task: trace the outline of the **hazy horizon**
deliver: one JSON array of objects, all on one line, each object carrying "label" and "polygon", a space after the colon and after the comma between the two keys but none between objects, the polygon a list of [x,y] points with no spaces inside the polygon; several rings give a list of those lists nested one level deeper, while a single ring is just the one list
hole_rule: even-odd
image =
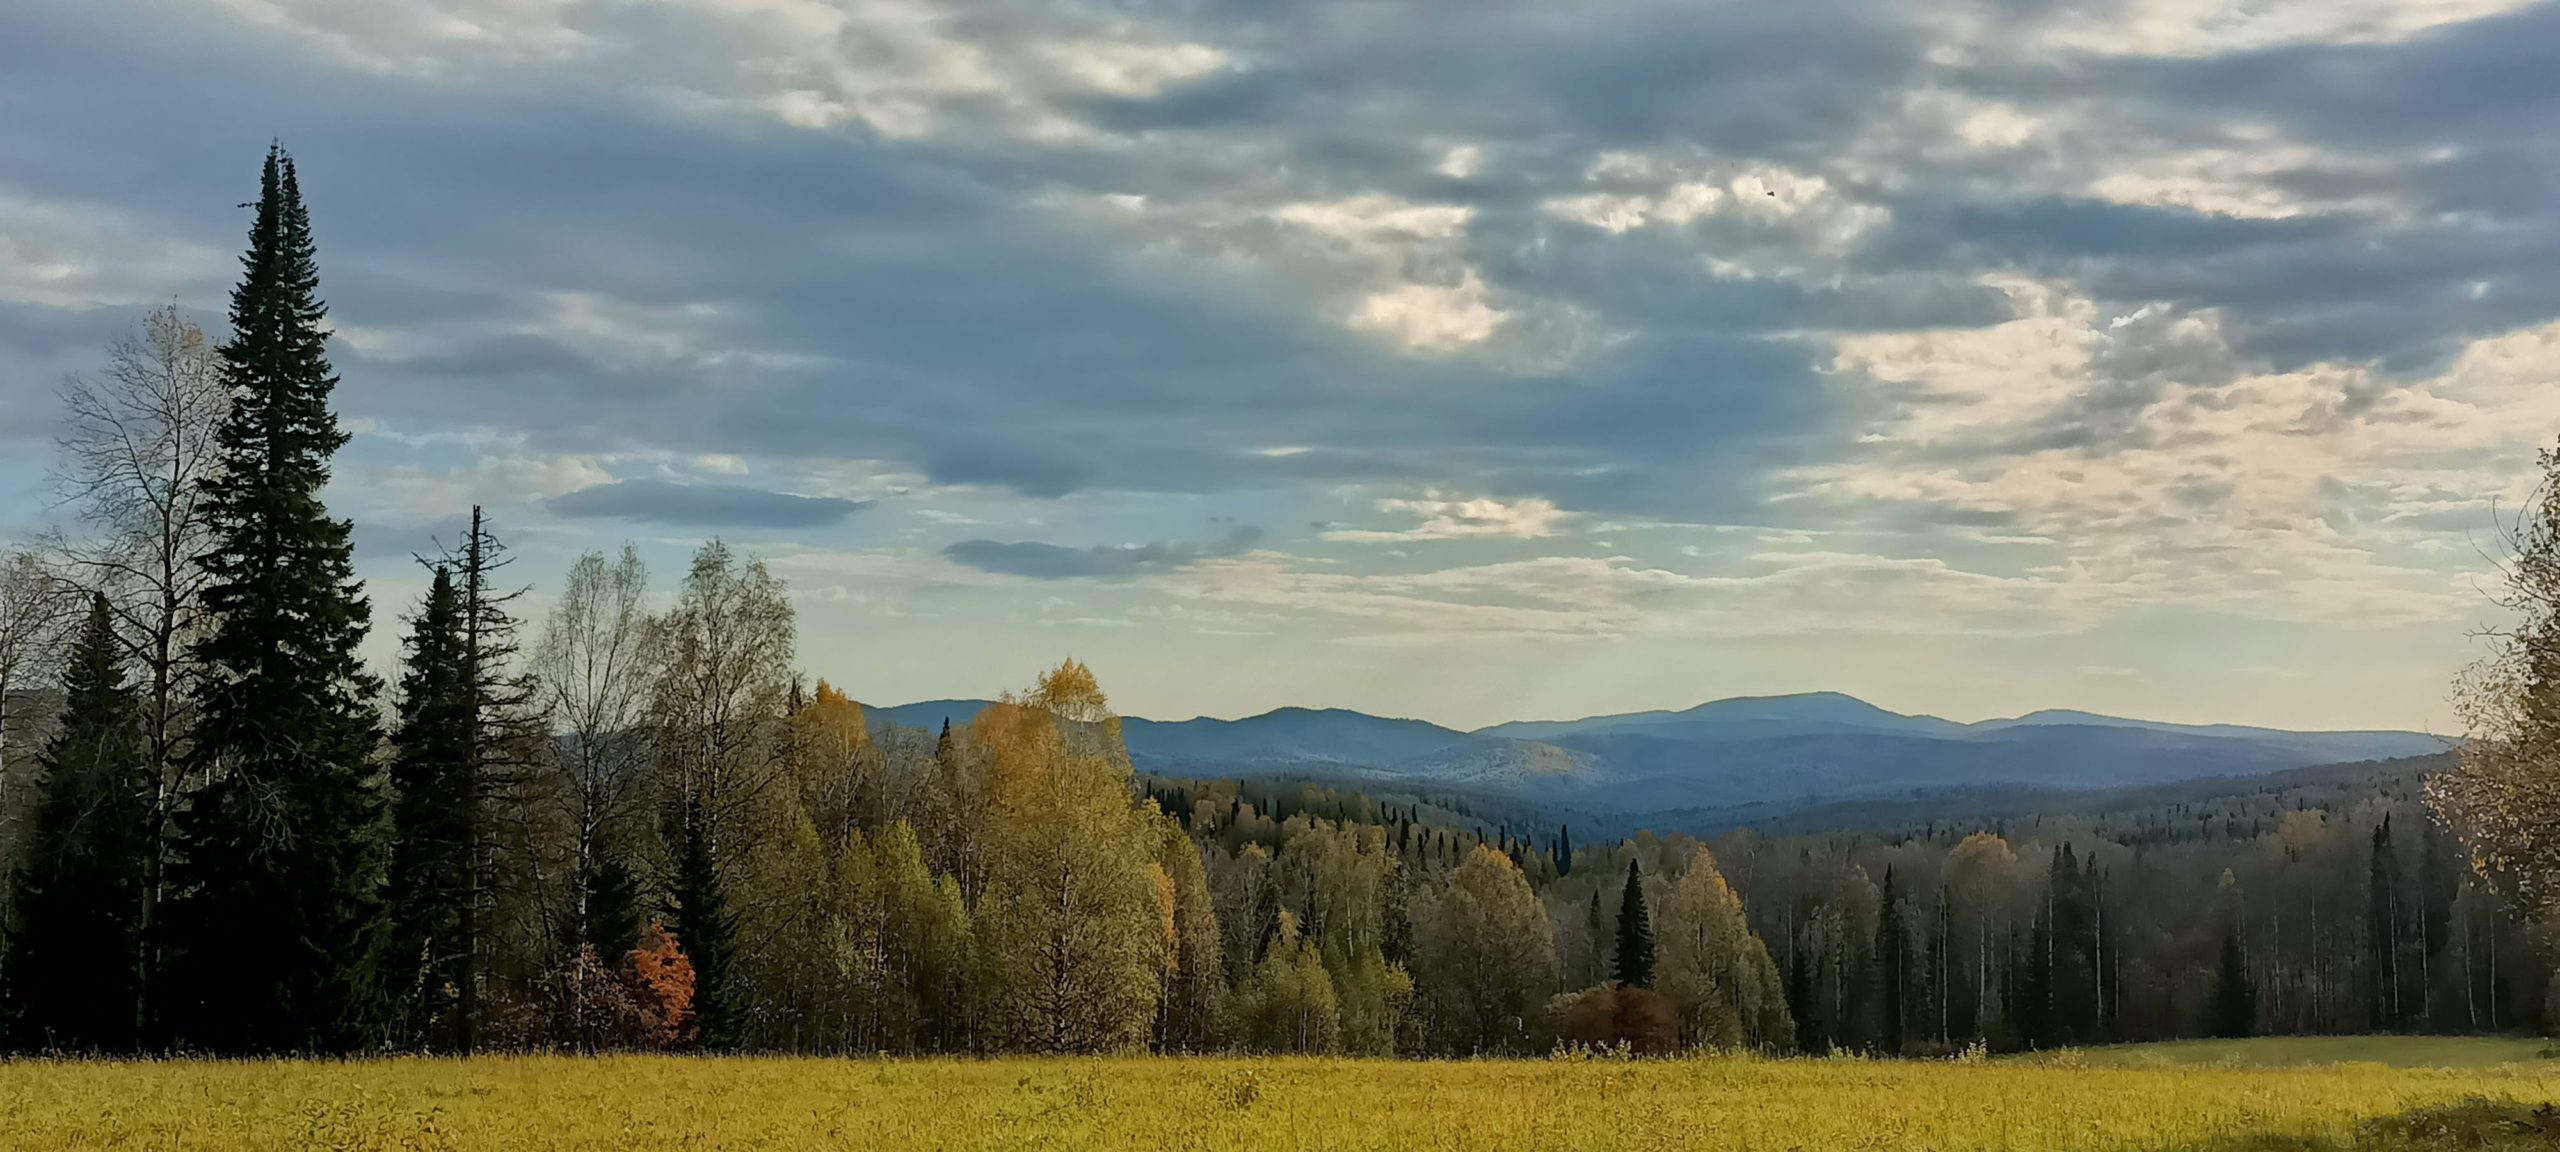
[{"label": "hazy horizon", "polygon": [[584,4],[541,0],[34,1],[1,13],[0,177],[1,538],[40,531],[58,385],[157,304],[218,327],[268,140],[293,150],[311,207],[347,427],[330,508],[355,522],[381,668],[424,581],[411,559],[485,503],[540,608],[575,554],[637,540],[664,591],[707,535],[767,557],[798,596],[801,667],[869,700],[993,695],[1073,653],[1127,713],[1168,718],[1332,706],[1468,727],[1821,689],[1964,721],[2061,707],[2156,720],[2311,729],[2450,729],[2447,682],[2474,653],[2497,507],[2515,508],[2560,423],[2560,204],[2547,195],[2560,153],[2536,48],[2560,38],[2560,7],[2495,1],[2260,5],[2201,22],[2165,0],[1990,6],[1839,0],[1777,9],[1626,2],[1576,9],[1372,5]]},{"label": "hazy horizon", "polygon": [[[1817,689],[1798,692],[1758,693],[1704,698],[1681,704],[1627,706],[1571,715],[1522,715],[1469,724],[1370,709],[1347,704],[1324,705],[1283,702],[1242,712],[1169,714],[1144,712],[1114,703],[1115,715],[1170,724],[1200,720],[1230,722],[1251,719],[1286,710],[1358,712],[1378,719],[1427,723],[1464,733],[1478,732],[1512,723],[1560,723],[1625,716],[1683,712],[1710,704],[1823,695],[1841,695],[1905,717],[1943,720],[1966,726],[2021,719],[2034,714],[2057,712],[2091,715],[2108,719],[2193,726],[2220,725],[2285,729],[2226,720],[2190,719],[2099,712],[2095,710],[2055,706],[1973,716],[1957,716],[1898,708],[1851,693]],[[894,711],[932,703],[981,703],[994,701],[1000,693],[895,699],[865,699],[856,694],[852,697],[868,710]],[[2385,726],[2334,729],[2289,729],[2299,731],[2413,731],[2429,735],[2452,735],[2427,729],[2404,729]]]}]

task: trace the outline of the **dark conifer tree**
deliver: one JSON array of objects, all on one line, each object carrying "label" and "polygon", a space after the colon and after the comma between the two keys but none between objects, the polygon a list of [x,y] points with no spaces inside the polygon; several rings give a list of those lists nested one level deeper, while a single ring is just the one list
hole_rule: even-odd
[{"label": "dark conifer tree", "polygon": [[105,597],[95,594],[62,677],[63,704],[59,724],[40,754],[29,840],[9,888],[17,929],[8,936],[0,1012],[9,1043],[18,1050],[121,1051],[142,1041],[145,1024],[137,1000],[142,953],[138,917],[153,779],[140,742],[140,708],[119,664],[121,648]]},{"label": "dark conifer tree", "polygon": [[1877,931],[1874,944],[1873,967],[1878,985],[1876,1042],[1886,1055],[1899,1055],[1905,1048],[1906,996],[1909,983],[1908,944],[1893,868],[1888,865],[1881,890]]},{"label": "dark conifer tree", "polygon": [[2398,940],[2401,918],[2397,856],[2388,815],[2371,832],[2365,932],[2367,970],[2372,1026],[2378,1030],[2395,1030],[2401,1026],[2399,956]]},{"label": "dark conifer tree", "polygon": [[447,567],[435,566],[429,592],[413,624],[402,682],[391,766],[393,839],[387,880],[388,930],[378,973],[385,1004],[385,1034],[394,1044],[466,1049],[467,1026],[456,997],[464,980],[462,910],[468,888],[471,798],[467,778],[471,720],[466,690],[460,600]]},{"label": "dark conifer tree", "polygon": [[460,884],[454,895],[456,992],[454,1044],[466,1052],[479,1044],[484,960],[492,950],[486,914],[497,889],[492,824],[502,812],[522,811],[523,805],[500,802],[511,794],[520,794],[535,761],[529,753],[546,737],[530,711],[535,689],[529,679],[512,672],[518,624],[509,607],[523,592],[495,587],[495,575],[510,563],[506,548],[491,531],[479,506],[472,506],[467,536],[445,562],[453,575],[458,666],[457,692],[463,720],[461,754],[453,787]]},{"label": "dark conifer tree", "polygon": [[2026,941],[2026,955],[2014,959],[2011,965],[2012,978],[2007,985],[2011,999],[2007,1012],[2018,1028],[2019,1038],[2030,1048],[2044,1048],[2054,1045],[2052,990],[2054,984],[2051,960],[2055,948],[2050,911],[2052,900],[2050,892],[2044,906],[2033,909]]},{"label": "dark conifer tree", "polygon": [[1636,987],[1650,987],[1655,963],[1655,948],[1637,862],[1631,860],[1621,900],[1613,974],[1619,984]]},{"label": "dark conifer tree", "polygon": [[2216,1035],[2237,1038],[2253,1035],[2255,1028],[2255,993],[2247,969],[2237,927],[2225,933],[2221,949],[2214,1014]]},{"label": "dark conifer tree", "polygon": [[680,946],[692,965],[694,976],[692,1009],[701,1046],[711,1051],[734,1051],[744,1040],[744,1007],[733,969],[736,955],[736,923],[728,907],[724,881],[711,845],[708,815],[695,803],[676,812],[672,833],[676,846],[675,872],[669,890],[669,919]]},{"label": "dark conifer tree", "polygon": [[1414,954],[1415,935],[1409,909],[1413,896],[1411,868],[1399,860],[1391,867],[1384,904],[1380,941],[1380,955],[1389,964],[1410,964]]},{"label": "dark conifer tree", "polygon": [[1814,976],[1807,949],[1800,944],[1790,951],[1784,990],[1796,1028],[1795,1042],[1798,1051],[1819,1054],[1828,1050],[1827,1038],[1819,1010]]},{"label": "dark conifer tree", "polygon": [[311,232],[291,158],[270,148],[242,278],[230,301],[231,339],[218,350],[233,406],[218,432],[221,472],[205,486],[206,517],[214,544],[202,559],[209,581],[203,597],[212,627],[191,649],[200,670],[194,754],[202,781],[181,826],[185,867],[171,921],[185,1037],[193,1045],[220,1051],[348,1051],[366,1040],[365,960],[378,950],[384,801],[369,762],[377,740],[371,701],[377,688],[356,652],[368,628],[369,607],[353,574],[349,523],[331,518],[320,500],[332,457],[346,438],[328,404],[337,381],[329,365]]},{"label": "dark conifer tree", "polygon": [[1558,875],[1570,875],[1573,861],[1573,852],[1569,826],[1560,825],[1556,853]]},{"label": "dark conifer tree", "polygon": [[585,937],[576,942],[591,947],[601,963],[617,967],[639,943],[645,924],[642,909],[642,897],[637,874],[619,857],[606,857],[591,871],[585,895]]},{"label": "dark conifer tree", "polygon": [[1278,938],[1281,908],[1279,901],[1279,879],[1275,876],[1266,876],[1260,887],[1254,910],[1256,936],[1252,956],[1253,963],[1259,964],[1268,956],[1272,946]]}]

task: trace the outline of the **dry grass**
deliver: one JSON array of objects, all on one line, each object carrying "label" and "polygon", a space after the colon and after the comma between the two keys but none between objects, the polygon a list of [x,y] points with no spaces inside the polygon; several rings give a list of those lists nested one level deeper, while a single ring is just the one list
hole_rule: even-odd
[{"label": "dry grass", "polygon": [[1226,1059],[841,1061],[822,1059],[485,1057],[334,1062],[21,1062],[0,1064],[0,1149],[370,1149],[528,1151],[538,1149],[1478,1149],[1524,1152],[1558,1149],[2101,1149],[2560,1148],[2532,1109],[2560,1089],[2547,1063],[2464,1069],[2152,1067],[2089,1067],[2074,1061],[1975,1064],[1805,1060],[1410,1062]]}]

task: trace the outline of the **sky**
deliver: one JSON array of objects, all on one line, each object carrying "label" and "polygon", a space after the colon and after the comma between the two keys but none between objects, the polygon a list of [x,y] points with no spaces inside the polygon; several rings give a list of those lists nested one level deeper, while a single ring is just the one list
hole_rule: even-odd
[{"label": "sky", "polygon": [[1093,665],[1121,712],[1168,718],[1332,705],[1471,726],[1824,688],[1964,720],[2063,706],[2170,720],[2450,731],[2447,682],[2478,651],[2501,509],[2516,508],[2560,422],[2560,5],[2493,0],[1798,0],[1794,3],[1232,0],[14,0],[0,8],[0,533],[27,534],[62,516],[46,486],[61,387],[152,307],[174,302],[217,331],[268,141],[295,155],[315,227],[348,428],[328,500],[352,521],[385,665],[430,553],[479,502],[514,549],[531,612],[577,553],[635,542],[664,593],[708,536],[761,556],[794,592],[801,667],[873,702],[994,694],[1071,653]]}]

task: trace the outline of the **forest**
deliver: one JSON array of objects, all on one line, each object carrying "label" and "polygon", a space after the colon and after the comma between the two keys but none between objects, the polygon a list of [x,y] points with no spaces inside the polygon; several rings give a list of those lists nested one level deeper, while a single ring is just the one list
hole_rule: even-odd
[{"label": "forest", "polygon": [[[271,149],[226,333],[218,343],[171,307],[150,315],[98,374],[68,386],[61,474],[78,526],[12,552],[0,572],[0,1038],[15,1052],[295,1053],[670,1050],[842,1053],[1282,1052],[1454,1056],[1594,1048],[1960,1054],[2192,1036],[2521,1029],[2544,1024],[2551,963],[2534,915],[2543,861],[2501,853],[2506,792],[2465,788],[2476,757],[2215,785],[1849,832],[1576,840],[1571,824],[1526,828],[1440,803],[1291,782],[1162,779],[1135,774],[1094,671],[1067,658],[973,718],[932,731],[878,725],[827,680],[803,680],[789,588],[758,559],[711,539],[663,589],[632,548],[579,557],[536,617],[510,578],[504,534],[475,507],[416,604],[373,606],[353,573],[351,529],[321,498],[340,445],[315,244],[290,157]],[[380,678],[356,654],[371,628],[399,629],[401,665]]]}]

